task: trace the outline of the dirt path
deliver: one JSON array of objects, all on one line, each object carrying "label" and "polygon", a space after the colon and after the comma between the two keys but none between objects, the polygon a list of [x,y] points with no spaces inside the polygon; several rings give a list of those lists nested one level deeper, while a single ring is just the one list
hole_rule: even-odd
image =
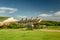
[{"label": "dirt path", "polygon": [[44,29],[40,29],[43,31],[54,32],[60,32],[60,30],[52,30]]}]

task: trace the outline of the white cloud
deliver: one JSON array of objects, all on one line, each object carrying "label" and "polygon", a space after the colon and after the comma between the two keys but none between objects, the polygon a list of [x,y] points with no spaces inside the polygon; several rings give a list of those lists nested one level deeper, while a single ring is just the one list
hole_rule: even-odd
[{"label": "white cloud", "polygon": [[60,16],[60,11],[58,11],[56,12],[51,14],[43,13],[45,14],[41,14],[38,16],[45,17],[55,17],[56,15],[56,17]]},{"label": "white cloud", "polygon": [[58,12],[54,13],[54,15],[59,16],[60,16],[60,11],[56,11]]},{"label": "white cloud", "polygon": [[47,14],[40,14],[39,16],[46,17],[51,16],[53,15]]},{"label": "white cloud", "polygon": [[0,13],[5,13],[5,11],[4,10],[0,10]]},{"label": "white cloud", "polygon": [[9,12],[8,13],[13,13],[18,10],[16,8],[12,8],[4,7],[0,7],[0,13],[6,13],[8,10]]},{"label": "white cloud", "polygon": [[60,11],[57,11],[57,12],[50,14],[46,14],[48,13],[41,14],[39,15],[41,19],[50,20],[60,21]]},{"label": "white cloud", "polygon": [[55,12],[53,11],[48,11],[51,12]]},{"label": "white cloud", "polygon": [[27,16],[18,16],[21,18],[27,18]]}]

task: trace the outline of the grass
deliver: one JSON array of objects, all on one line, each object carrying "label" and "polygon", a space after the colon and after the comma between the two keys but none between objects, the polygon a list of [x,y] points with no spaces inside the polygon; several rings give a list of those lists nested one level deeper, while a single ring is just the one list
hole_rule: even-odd
[{"label": "grass", "polygon": [[1,29],[0,32],[0,40],[60,40],[60,32],[47,32],[39,30],[29,30],[23,31],[15,29]]},{"label": "grass", "polygon": [[47,29],[59,30],[60,30],[60,26],[47,26]]},{"label": "grass", "polygon": [[1,22],[9,18],[10,17],[5,16],[7,17],[1,16],[0,17],[0,22]]}]

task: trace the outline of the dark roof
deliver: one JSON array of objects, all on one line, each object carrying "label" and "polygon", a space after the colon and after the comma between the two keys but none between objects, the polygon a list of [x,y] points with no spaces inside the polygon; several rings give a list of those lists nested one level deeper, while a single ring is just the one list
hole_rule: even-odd
[{"label": "dark roof", "polygon": [[39,22],[41,20],[39,19],[32,19],[34,20],[30,19],[25,20],[27,19],[23,20],[19,20],[18,22]]}]

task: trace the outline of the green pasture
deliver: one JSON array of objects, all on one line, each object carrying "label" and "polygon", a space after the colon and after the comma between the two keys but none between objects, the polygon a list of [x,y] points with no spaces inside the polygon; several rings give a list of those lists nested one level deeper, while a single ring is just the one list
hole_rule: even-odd
[{"label": "green pasture", "polygon": [[47,32],[40,30],[27,30],[23,31],[18,29],[0,29],[0,40],[60,40],[60,32]]},{"label": "green pasture", "polygon": [[48,26],[45,28],[55,30],[60,30],[60,26]]}]

